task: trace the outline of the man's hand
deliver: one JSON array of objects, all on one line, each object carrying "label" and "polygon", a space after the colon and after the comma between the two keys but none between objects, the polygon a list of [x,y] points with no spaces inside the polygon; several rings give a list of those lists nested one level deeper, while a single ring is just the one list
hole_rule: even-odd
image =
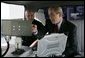
[{"label": "man's hand", "polygon": [[37,27],[37,25],[32,24],[32,32],[35,36],[38,32]]},{"label": "man's hand", "polygon": [[37,46],[38,40],[36,40],[28,47],[32,47],[31,48],[35,46],[36,44]]}]

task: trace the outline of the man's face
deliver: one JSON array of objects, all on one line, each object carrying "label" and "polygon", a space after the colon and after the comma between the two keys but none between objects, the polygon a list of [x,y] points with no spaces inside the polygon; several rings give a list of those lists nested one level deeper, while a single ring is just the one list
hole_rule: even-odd
[{"label": "man's face", "polygon": [[48,10],[48,14],[50,19],[53,24],[59,23],[61,20],[61,15],[53,10]]},{"label": "man's face", "polygon": [[34,18],[34,12],[30,11],[31,12],[27,11],[25,13],[26,20],[33,20]]}]

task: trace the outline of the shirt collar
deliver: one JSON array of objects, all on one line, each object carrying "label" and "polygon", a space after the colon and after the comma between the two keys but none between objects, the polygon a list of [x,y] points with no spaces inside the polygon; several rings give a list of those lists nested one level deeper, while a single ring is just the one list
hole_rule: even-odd
[{"label": "shirt collar", "polygon": [[61,19],[61,20],[58,24],[59,29],[62,23],[63,19]]}]

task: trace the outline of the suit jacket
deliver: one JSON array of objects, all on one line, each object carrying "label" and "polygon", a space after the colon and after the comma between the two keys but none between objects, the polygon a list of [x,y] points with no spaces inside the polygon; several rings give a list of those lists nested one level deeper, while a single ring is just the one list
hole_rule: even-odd
[{"label": "suit jacket", "polygon": [[[66,57],[71,56],[71,57],[78,54],[77,49],[77,43],[76,34],[76,30],[77,30],[75,25],[72,23],[66,20],[62,20],[64,21],[62,22],[59,30],[58,33],[63,33],[68,36],[65,50],[63,53]],[[45,29],[46,27],[45,33],[48,32],[49,32],[49,34],[53,33],[52,29],[53,31],[53,27],[51,21],[48,19],[46,22],[46,24]]]},{"label": "suit jacket", "polygon": [[[33,20],[32,24],[34,24],[37,25],[38,28],[37,28],[39,33],[36,36],[32,34],[32,36],[22,36],[22,40],[23,40],[22,45],[28,46],[31,45],[36,39],[40,38],[45,35],[42,35],[42,32],[44,32],[44,27],[42,23],[36,20],[35,19]],[[41,32],[41,31],[43,31]],[[37,36],[38,35],[38,36]],[[41,36],[40,35],[41,35]]]}]

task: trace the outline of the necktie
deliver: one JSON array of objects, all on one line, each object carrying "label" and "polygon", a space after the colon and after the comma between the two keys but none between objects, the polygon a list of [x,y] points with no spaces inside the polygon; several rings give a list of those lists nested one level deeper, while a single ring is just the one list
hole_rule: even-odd
[{"label": "necktie", "polygon": [[57,33],[58,31],[58,25],[57,24],[53,24],[53,33]]}]

